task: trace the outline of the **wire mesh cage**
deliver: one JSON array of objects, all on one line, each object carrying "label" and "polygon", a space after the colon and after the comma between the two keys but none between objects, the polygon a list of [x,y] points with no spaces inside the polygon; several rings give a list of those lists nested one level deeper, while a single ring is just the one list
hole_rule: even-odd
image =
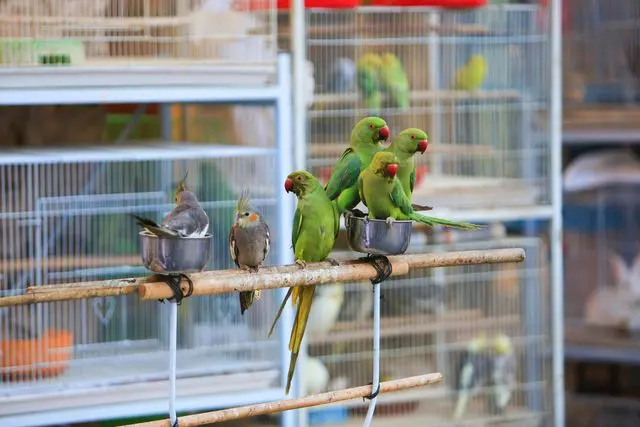
[{"label": "wire mesh cage", "polygon": [[[640,326],[640,307],[637,303],[640,287],[640,261],[638,243],[640,232],[640,205],[637,201],[640,188],[636,185],[609,185],[591,190],[568,195],[566,213],[567,219],[565,265],[565,315],[568,325],[573,324],[577,334],[583,330],[582,337],[591,336],[593,345],[597,345],[597,326],[608,328],[600,334],[604,338],[620,327],[634,329]],[[585,330],[579,326],[585,323],[591,327]]]},{"label": "wire mesh cage", "polygon": [[[235,217],[235,203],[244,186],[250,186],[253,202],[271,226],[273,241],[283,238],[277,224],[280,182],[276,182],[275,149],[269,148],[182,144],[160,144],[5,151],[0,164],[0,252],[2,295],[21,293],[28,286],[54,285],[64,283],[150,275],[140,264],[138,227],[128,214],[136,214],[160,221],[174,206],[174,191],[187,170],[187,187],[195,193],[210,218],[209,233],[213,234],[211,258],[205,270],[231,268],[227,234]],[[38,406],[39,410],[61,410],[120,403],[166,398],[166,387],[158,387],[158,381],[166,381],[169,334],[168,304],[144,303],[135,297],[123,296],[5,308],[0,311],[0,392],[0,416],[32,412],[36,401],[46,400],[54,406]],[[178,362],[178,389],[193,396],[262,390],[279,386],[279,348],[276,338],[266,338],[279,298],[267,291],[258,305],[241,317],[237,294],[185,299],[179,311]],[[276,244],[265,264],[282,262]],[[19,399],[20,403],[7,403],[5,399]]]},{"label": "wire mesh cage", "polygon": [[0,5],[0,67],[65,66],[115,67],[159,64],[181,66],[203,64],[276,64],[275,40],[277,28],[274,13],[276,3],[264,0],[261,8],[253,10],[230,1],[200,0],[1,0]]},{"label": "wire mesh cage", "polygon": [[[538,425],[549,410],[550,374],[545,355],[549,345],[549,314],[545,307],[549,297],[545,248],[537,238],[507,238],[487,241],[421,246],[413,244],[409,252],[445,251],[523,247],[528,255],[525,263],[515,265],[436,268],[397,279],[391,279],[382,285],[381,328],[381,380],[390,380],[427,372],[442,372],[444,379],[442,386],[379,396],[377,411],[378,417],[403,416],[395,419],[404,426],[425,423],[432,425],[454,425],[458,422],[471,423],[486,423],[517,422],[526,425]],[[312,367],[305,371],[305,384],[316,387],[321,381],[323,369],[314,366],[319,364],[328,372],[328,378],[324,383],[328,389],[365,384],[371,381],[372,291],[366,284],[345,284],[321,290],[311,309],[323,314],[323,329],[309,331],[309,355],[314,361]],[[508,335],[515,348],[517,371],[513,394],[507,410],[499,416],[483,405],[491,389],[488,383],[470,404],[462,420],[454,421],[452,415],[457,394],[455,390],[463,354],[470,340],[484,333],[490,336],[498,332]],[[348,404],[353,416],[366,413],[366,402],[353,402]]]},{"label": "wire mesh cage", "polygon": [[[332,164],[346,146],[353,123],[368,114],[381,115],[395,134],[406,128],[417,127],[428,132],[430,145],[427,156],[418,159],[418,181],[414,195],[417,204],[427,200],[429,205],[456,208],[482,208],[488,206],[530,206],[549,202],[549,174],[547,168],[549,142],[547,125],[549,62],[547,29],[540,23],[540,7],[526,5],[507,5],[464,11],[453,11],[430,8],[367,7],[345,10],[311,9],[307,11],[307,58],[313,63],[316,85],[312,108],[308,113],[309,140],[308,165],[316,175],[325,180],[329,177]],[[428,184],[419,182],[428,175]],[[280,44],[287,46],[284,36]]]},{"label": "wire mesh cage", "polygon": [[565,127],[571,130],[589,127],[597,127],[609,129],[637,128],[639,110],[635,107],[639,99],[640,57],[640,5],[633,0],[612,2],[604,0],[589,1],[585,0],[571,0],[564,2],[563,67],[563,80],[565,119]]}]

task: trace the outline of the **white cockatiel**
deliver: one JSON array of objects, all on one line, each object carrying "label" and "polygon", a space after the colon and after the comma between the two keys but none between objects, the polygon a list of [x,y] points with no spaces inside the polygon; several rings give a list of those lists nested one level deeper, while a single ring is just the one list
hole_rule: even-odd
[{"label": "white cockatiel", "polygon": [[326,391],[329,384],[330,375],[327,369],[324,365],[318,358],[310,357],[305,357],[302,365],[304,370],[303,383],[304,381],[304,389],[306,394],[316,394]]},{"label": "white cockatiel", "polygon": [[344,300],[344,286],[341,284],[334,284],[332,285],[324,285],[318,287],[315,294],[310,312],[306,330],[311,334],[319,334],[329,332],[337,320]]}]

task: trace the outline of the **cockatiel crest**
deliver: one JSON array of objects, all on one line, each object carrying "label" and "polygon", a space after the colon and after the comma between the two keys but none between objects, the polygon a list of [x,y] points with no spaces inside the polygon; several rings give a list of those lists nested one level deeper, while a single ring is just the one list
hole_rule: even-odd
[{"label": "cockatiel crest", "polygon": [[187,177],[188,175],[188,170],[185,174],[184,178],[182,179],[178,185],[175,197],[175,202],[176,204],[180,204],[184,191],[187,191],[186,184]]},{"label": "cockatiel crest", "polygon": [[[259,267],[266,258],[270,249],[270,234],[268,225],[264,222],[260,213],[251,206],[249,191],[244,189],[239,198],[236,207],[235,221],[231,228],[229,235],[229,247],[231,257],[237,267],[252,272],[258,271]],[[260,290],[246,291],[239,293],[241,312],[242,315],[253,303],[259,299],[261,294]]]}]

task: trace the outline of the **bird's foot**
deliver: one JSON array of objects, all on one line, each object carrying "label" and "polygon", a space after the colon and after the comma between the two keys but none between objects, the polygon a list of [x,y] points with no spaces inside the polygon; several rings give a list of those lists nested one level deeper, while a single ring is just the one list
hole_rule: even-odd
[{"label": "bird's foot", "polygon": [[250,273],[255,273],[259,271],[259,267],[254,267],[245,265],[241,265],[240,267],[243,271],[247,271]]},{"label": "bird's foot", "polygon": [[369,261],[377,272],[377,276],[373,279],[371,279],[371,283],[374,285],[378,284],[388,279],[392,273],[392,265],[386,256],[382,255],[377,255],[367,254],[367,256],[359,259]]},{"label": "bird's foot", "polygon": [[338,261],[334,259],[329,257],[325,259],[327,260],[325,261],[329,262],[332,266],[338,266],[340,265],[339,261]]},{"label": "bird's foot", "polygon": [[[371,400],[378,396],[378,395],[380,391],[380,383],[378,383],[377,389],[368,395],[364,396],[363,395],[363,400],[366,399]],[[373,385],[372,381],[371,383],[370,381],[369,385]]]},{"label": "bird's foot", "polygon": [[[172,301],[179,305],[181,304],[182,299],[191,296],[193,292],[193,282],[186,274],[180,273],[179,274],[175,274],[159,275],[161,280],[169,286],[173,293],[173,297],[166,300],[168,301]],[[183,277],[186,280],[188,285],[188,289],[186,293],[183,293],[180,285]],[[164,303],[163,299],[158,301]]]},{"label": "bird's foot", "polygon": [[298,258],[295,262],[296,265],[301,269],[305,269],[307,266],[307,262],[303,260],[299,259]]},{"label": "bird's foot", "polygon": [[395,220],[393,217],[387,217],[385,220],[385,222],[389,228],[390,228]]}]

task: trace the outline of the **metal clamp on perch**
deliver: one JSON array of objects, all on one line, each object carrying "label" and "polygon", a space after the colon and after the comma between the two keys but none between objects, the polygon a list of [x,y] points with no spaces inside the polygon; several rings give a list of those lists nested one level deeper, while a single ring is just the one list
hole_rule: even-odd
[{"label": "metal clamp on perch", "polygon": [[379,284],[389,278],[393,272],[393,267],[386,255],[396,255],[403,254],[408,248],[412,232],[412,221],[396,221],[389,223],[384,220],[370,219],[358,211],[355,215],[348,215],[346,222],[349,246],[355,251],[368,254],[363,259],[371,262],[377,273],[376,277],[371,280],[374,294],[373,303],[373,366],[372,393],[363,397],[370,400],[370,403],[364,425],[366,427],[371,424],[375,410],[378,395],[380,391],[380,322],[380,288]]}]

